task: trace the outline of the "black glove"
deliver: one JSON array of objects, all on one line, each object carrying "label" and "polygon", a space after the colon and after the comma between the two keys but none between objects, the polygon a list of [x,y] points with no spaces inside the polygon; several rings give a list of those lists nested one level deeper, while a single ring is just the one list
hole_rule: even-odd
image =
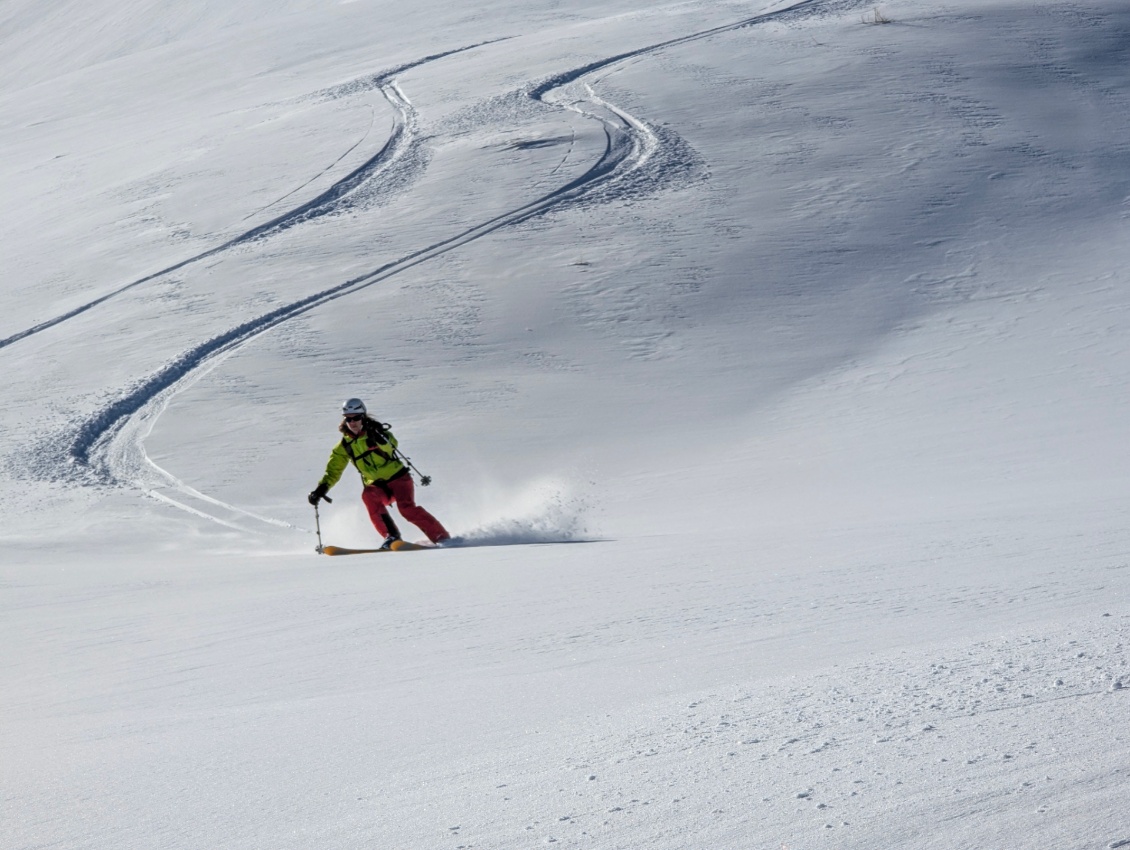
[{"label": "black glove", "polygon": [[316,507],[318,503],[321,499],[325,498],[329,488],[324,482],[320,482],[312,492],[308,496],[308,500],[311,505]]}]

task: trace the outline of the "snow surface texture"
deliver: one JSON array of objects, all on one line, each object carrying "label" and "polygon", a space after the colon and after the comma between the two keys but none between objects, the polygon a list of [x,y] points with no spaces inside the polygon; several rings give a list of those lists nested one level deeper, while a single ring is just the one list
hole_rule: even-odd
[{"label": "snow surface texture", "polygon": [[[1113,848],[1130,846],[1130,532],[1130,297],[1130,11],[1124,2],[646,2],[203,2],[20,0],[0,5],[1,275],[0,536],[0,847],[7,848],[655,848]],[[451,551],[326,558],[315,555],[314,515],[305,501],[333,445],[341,400],[362,396],[434,484],[417,495],[460,539]],[[351,471],[319,514],[325,543],[375,545]]]}]

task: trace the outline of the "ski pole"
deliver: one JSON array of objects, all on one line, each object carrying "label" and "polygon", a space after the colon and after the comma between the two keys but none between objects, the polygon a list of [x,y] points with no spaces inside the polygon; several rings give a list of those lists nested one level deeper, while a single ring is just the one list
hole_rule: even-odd
[{"label": "ski pole", "polygon": [[[320,530],[320,519],[318,506],[316,502],[314,506],[316,523],[316,531],[318,543],[315,551],[320,554],[323,553],[323,548]],[[332,499],[324,496],[323,497],[327,502],[332,503]]]},{"label": "ski pole", "polygon": [[394,448],[394,454],[408,466],[413,471],[419,476],[421,486],[429,486],[432,480],[431,477],[423,474],[417,469],[408,457],[401,452],[398,448]]},{"label": "ski pole", "polygon": [[[398,447],[394,446],[392,450],[393,456],[401,461],[419,477],[421,486],[426,486],[430,485],[432,478],[420,472],[414,465],[409,458],[400,451]],[[391,442],[390,438],[390,426],[386,423],[379,423],[381,435],[386,441]]]}]

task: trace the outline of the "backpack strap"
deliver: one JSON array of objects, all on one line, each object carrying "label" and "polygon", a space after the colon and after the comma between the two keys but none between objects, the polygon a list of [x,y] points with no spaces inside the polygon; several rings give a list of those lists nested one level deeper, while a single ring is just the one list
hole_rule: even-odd
[{"label": "backpack strap", "polygon": [[[341,442],[343,448],[356,468],[359,459],[369,454],[377,454],[385,460],[390,461],[394,459],[394,454],[387,453],[374,445],[367,449],[359,455],[355,454],[352,448],[352,441],[343,435]],[[364,433],[370,442],[390,442],[389,424],[375,422],[371,424],[367,422]]]},{"label": "backpack strap", "polygon": [[351,445],[352,441],[345,436],[343,436],[340,442],[340,444],[350,459],[355,465],[357,458],[352,449]]}]

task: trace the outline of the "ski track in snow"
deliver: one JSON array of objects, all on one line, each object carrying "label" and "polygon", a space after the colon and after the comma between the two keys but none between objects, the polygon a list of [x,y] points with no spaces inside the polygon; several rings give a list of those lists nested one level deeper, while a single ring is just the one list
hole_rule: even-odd
[{"label": "ski track in snow", "polygon": [[[519,90],[504,98],[572,111],[602,124],[606,140],[604,152],[583,174],[532,201],[370,271],[250,319],[191,348],[85,419],[72,433],[65,457],[54,465],[31,473],[36,477],[99,486],[134,486],[153,496],[158,496],[144,480],[146,469],[153,470],[184,495],[258,520],[279,524],[202,495],[157,466],[144,454],[143,439],[173,394],[199,379],[232,353],[256,337],[302,314],[385,280],[495,232],[562,209],[641,197],[693,178],[700,166],[696,153],[672,131],[650,125],[598,96],[586,79],[618,65],[687,44],[756,25],[840,13],[866,5],[858,0],[804,0],[791,6],[625,52],[566,71]],[[126,290],[220,252],[344,208],[356,188],[390,172],[414,145],[415,111],[393,78],[406,70],[480,45],[434,55],[318,93],[324,97],[343,97],[378,88],[398,114],[392,134],[381,151],[316,198],[209,251],[131,283],[72,312],[0,341],[3,347],[80,314]],[[197,511],[165,496],[165,502],[222,522],[205,511]],[[41,458],[49,454],[35,450],[31,456]]]},{"label": "ski track in snow", "polygon": [[[359,189],[380,179],[384,185],[402,186],[411,182],[416,174],[398,175],[396,180],[391,173],[406,165],[409,172],[418,172],[418,165],[408,154],[419,145],[416,136],[416,114],[411,104],[395,84],[395,76],[422,65],[482,46],[478,44],[428,56],[312,95],[313,100],[340,99],[377,89],[393,108],[395,115],[391,132],[379,151],[317,196],[208,250],[135,280],[69,311],[18,332],[0,340],[1,349],[81,315],[130,290],[237,247],[270,237],[305,222],[328,215],[347,212],[355,202]],[[322,177],[365,141],[369,133],[347,150],[333,163],[295,189],[248,217],[269,209]]]}]

